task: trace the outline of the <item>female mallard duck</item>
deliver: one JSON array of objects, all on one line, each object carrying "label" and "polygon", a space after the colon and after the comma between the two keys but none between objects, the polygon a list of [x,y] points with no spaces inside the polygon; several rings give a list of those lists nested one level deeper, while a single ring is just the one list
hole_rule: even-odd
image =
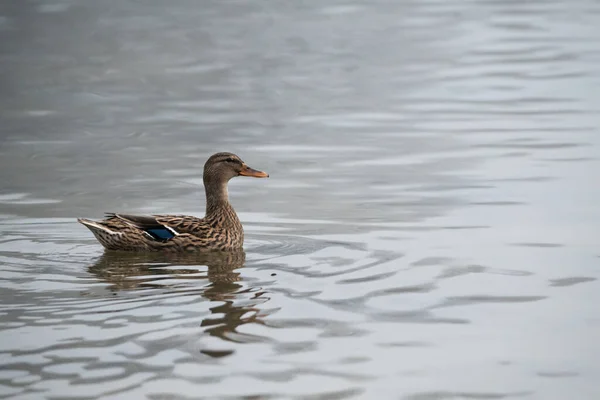
[{"label": "female mallard duck", "polygon": [[261,178],[269,177],[267,173],[249,168],[237,155],[230,153],[218,153],[211,156],[204,165],[203,179],[206,193],[206,214],[204,218],[180,215],[159,215],[145,216],[108,213],[106,219],[98,222],[86,219],[77,220],[90,229],[101,244],[108,250],[139,251],[181,251],[204,250],[233,250],[242,248],[244,239],[243,227],[228,199],[227,183],[230,179],[237,176],[247,176]]}]

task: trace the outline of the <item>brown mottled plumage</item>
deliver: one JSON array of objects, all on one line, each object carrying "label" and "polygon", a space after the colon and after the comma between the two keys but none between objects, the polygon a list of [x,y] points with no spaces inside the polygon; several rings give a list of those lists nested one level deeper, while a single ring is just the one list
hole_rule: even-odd
[{"label": "brown mottled plumage", "polygon": [[244,239],[243,227],[228,199],[227,183],[230,179],[237,176],[268,177],[267,173],[249,168],[237,155],[230,153],[216,153],[209,158],[205,164],[203,178],[206,195],[206,214],[204,218],[181,215],[158,215],[146,216],[109,213],[106,219],[99,222],[81,218],[77,221],[88,227],[104,247],[109,250],[136,251],[156,251],[175,252],[205,250],[233,250],[242,248]]}]

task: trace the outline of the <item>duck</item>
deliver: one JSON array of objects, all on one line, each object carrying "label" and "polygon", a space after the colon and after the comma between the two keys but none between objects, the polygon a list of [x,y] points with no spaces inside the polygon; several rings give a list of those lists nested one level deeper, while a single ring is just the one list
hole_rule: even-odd
[{"label": "duck", "polygon": [[98,221],[79,217],[77,221],[87,227],[106,250],[113,251],[161,252],[218,251],[231,251],[243,249],[244,233],[242,224],[229,200],[228,191],[228,183],[230,179],[240,176],[259,178],[269,178],[269,173],[251,168],[237,155],[227,152],[219,152],[209,157],[204,166],[203,177],[206,199],[206,212],[203,218],[186,215],[136,215],[116,213],[105,213],[105,219]]}]

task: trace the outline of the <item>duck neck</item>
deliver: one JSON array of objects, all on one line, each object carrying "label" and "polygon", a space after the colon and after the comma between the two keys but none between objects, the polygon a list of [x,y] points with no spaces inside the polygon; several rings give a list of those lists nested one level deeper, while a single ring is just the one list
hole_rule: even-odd
[{"label": "duck neck", "polygon": [[206,198],[206,216],[210,215],[220,209],[230,207],[228,196],[227,181],[220,180],[206,179],[205,177],[204,182]]},{"label": "duck neck", "polygon": [[239,224],[239,220],[232,206],[229,201],[228,197],[227,180],[218,180],[204,179],[206,198],[206,213],[205,218],[210,221],[214,221],[226,226],[233,225],[237,226]]}]

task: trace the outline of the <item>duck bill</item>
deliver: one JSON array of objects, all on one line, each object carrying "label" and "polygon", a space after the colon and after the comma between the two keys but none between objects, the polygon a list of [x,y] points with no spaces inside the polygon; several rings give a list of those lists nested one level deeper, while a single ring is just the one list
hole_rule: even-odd
[{"label": "duck bill", "polygon": [[266,178],[270,175],[265,172],[253,169],[244,164],[241,171],[238,173],[242,176],[245,176],[259,178]]}]

